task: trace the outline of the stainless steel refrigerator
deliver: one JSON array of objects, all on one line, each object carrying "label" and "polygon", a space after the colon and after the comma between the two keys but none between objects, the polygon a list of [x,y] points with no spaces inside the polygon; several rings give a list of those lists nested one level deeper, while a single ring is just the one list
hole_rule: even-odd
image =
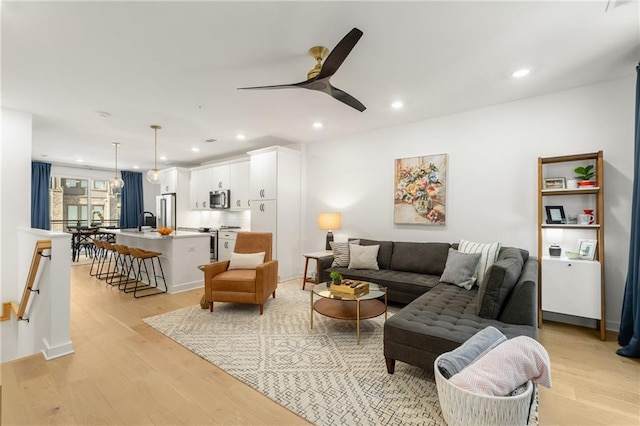
[{"label": "stainless steel refrigerator", "polygon": [[156,207],[157,227],[169,227],[175,230],[177,225],[176,218],[176,194],[173,193],[169,194],[164,194],[156,197]]}]

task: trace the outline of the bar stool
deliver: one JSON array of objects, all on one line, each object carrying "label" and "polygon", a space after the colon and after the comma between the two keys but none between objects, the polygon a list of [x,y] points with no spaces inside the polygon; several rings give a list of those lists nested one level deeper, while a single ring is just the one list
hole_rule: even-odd
[{"label": "bar stool", "polygon": [[136,283],[135,273],[133,277],[131,275],[133,271],[133,258],[127,246],[119,244],[113,244],[116,251],[116,268],[119,272],[118,282],[112,285],[117,285],[119,289],[126,292],[128,283]]},{"label": "bar stool", "polygon": [[[159,256],[163,254],[159,252],[147,251],[139,248],[129,247],[129,251],[131,255],[136,262],[137,266],[136,283],[133,289],[123,290],[129,292],[133,291],[135,298],[139,298],[167,292],[167,288],[166,281]],[[147,279],[147,283],[142,285],[137,285],[142,282],[142,277],[143,269]],[[157,262],[161,275],[157,275],[154,259],[158,261]],[[164,290],[159,287],[159,279],[162,279]],[[149,273],[148,263],[150,263],[153,274]],[[138,292],[145,292],[139,296]]]},{"label": "bar stool", "polygon": [[[102,241],[94,239],[92,244],[96,247],[93,252],[93,258],[91,261],[91,269],[89,269],[89,275],[93,277],[97,275],[100,268],[100,263],[104,255],[104,246],[102,245]],[[94,266],[96,267],[96,272],[92,271]]]},{"label": "bar stool", "polygon": [[[104,279],[107,283],[111,284],[116,267],[115,262],[116,251],[114,245],[106,241],[102,241],[103,255],[98,272],[96,276],[99,279]],[[106,272],[104,269],[106,265]]]}]

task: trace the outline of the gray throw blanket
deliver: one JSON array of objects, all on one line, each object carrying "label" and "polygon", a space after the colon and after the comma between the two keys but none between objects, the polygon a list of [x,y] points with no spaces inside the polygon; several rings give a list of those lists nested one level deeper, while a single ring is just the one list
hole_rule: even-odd
[{"label": "gray throw blanket", "polygon": [[498,345],[507,340],[506,336],[493,326],[489,326],[474,335],[466,341],[459,347],[450,352],[443,354],[440,358],[438,364],[438,368],[441,374],[447,379],[459,372]]}]

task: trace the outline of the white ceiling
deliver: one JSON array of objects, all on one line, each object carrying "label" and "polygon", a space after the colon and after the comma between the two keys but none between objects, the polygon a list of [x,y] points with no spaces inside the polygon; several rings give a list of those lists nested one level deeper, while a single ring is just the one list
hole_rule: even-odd
[{"label": "white ceiling", "polygon": [[[2,107],[33,113],[33,160],[79,165],[74,160],[81,158],[85,166],[113,168],[114,158],[113,141],[120,142],[119,169],[150,168],[153,164],[153,123],[163,127],[158,134],[158,156],[167,155],[168,161],[158,161],[160,168],[175,165],[195,165],[283,141],[308,143],[482,107],[633,75],[640,56],[639,2],[618,1],[605,12],[607,1],[530,2],[267,2],[1,2]],[[238,87],[293,83],[305,80],[315,61],[305,52],[318,43],[331,48],[354,26],[365,33],[331,82],[368,106],[362,114],[322,93],[306,90],[238,91]],[[517,81],[510,77],[511,71],[528,66],[532,74]],[[389,105],[396,98],[404,101],[405,109],[394,111]],[[326,125],[321,131],[310,126],[317,119]],[[245,142],[234,139],[237,132],[246,133]],[[109,118],[98,117],[98,110],[112,114]],[[218,142],[205,143],[211,137]]]}]

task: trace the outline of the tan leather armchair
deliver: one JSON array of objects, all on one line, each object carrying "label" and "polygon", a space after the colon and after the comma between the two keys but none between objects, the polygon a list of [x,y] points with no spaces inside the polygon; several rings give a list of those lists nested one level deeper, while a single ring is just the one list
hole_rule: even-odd
[{"label": "tan leather armchair", "polygon": [[209,264],[203,267],[205,286],[205,300],[210,303],[210,311],[213,311],[213,301],[249,304],[256,304],[260,306],[260,312],[262,316],[264,304],[271,294],[274,298],[277,285],[278,267],[278,260],[272,260],[272,233],[240,232],[237,236],[234,253],[252,253],[265,252],[264,262],[253,269],[239,269],[227,270],[231,261],[222,261]]}]

